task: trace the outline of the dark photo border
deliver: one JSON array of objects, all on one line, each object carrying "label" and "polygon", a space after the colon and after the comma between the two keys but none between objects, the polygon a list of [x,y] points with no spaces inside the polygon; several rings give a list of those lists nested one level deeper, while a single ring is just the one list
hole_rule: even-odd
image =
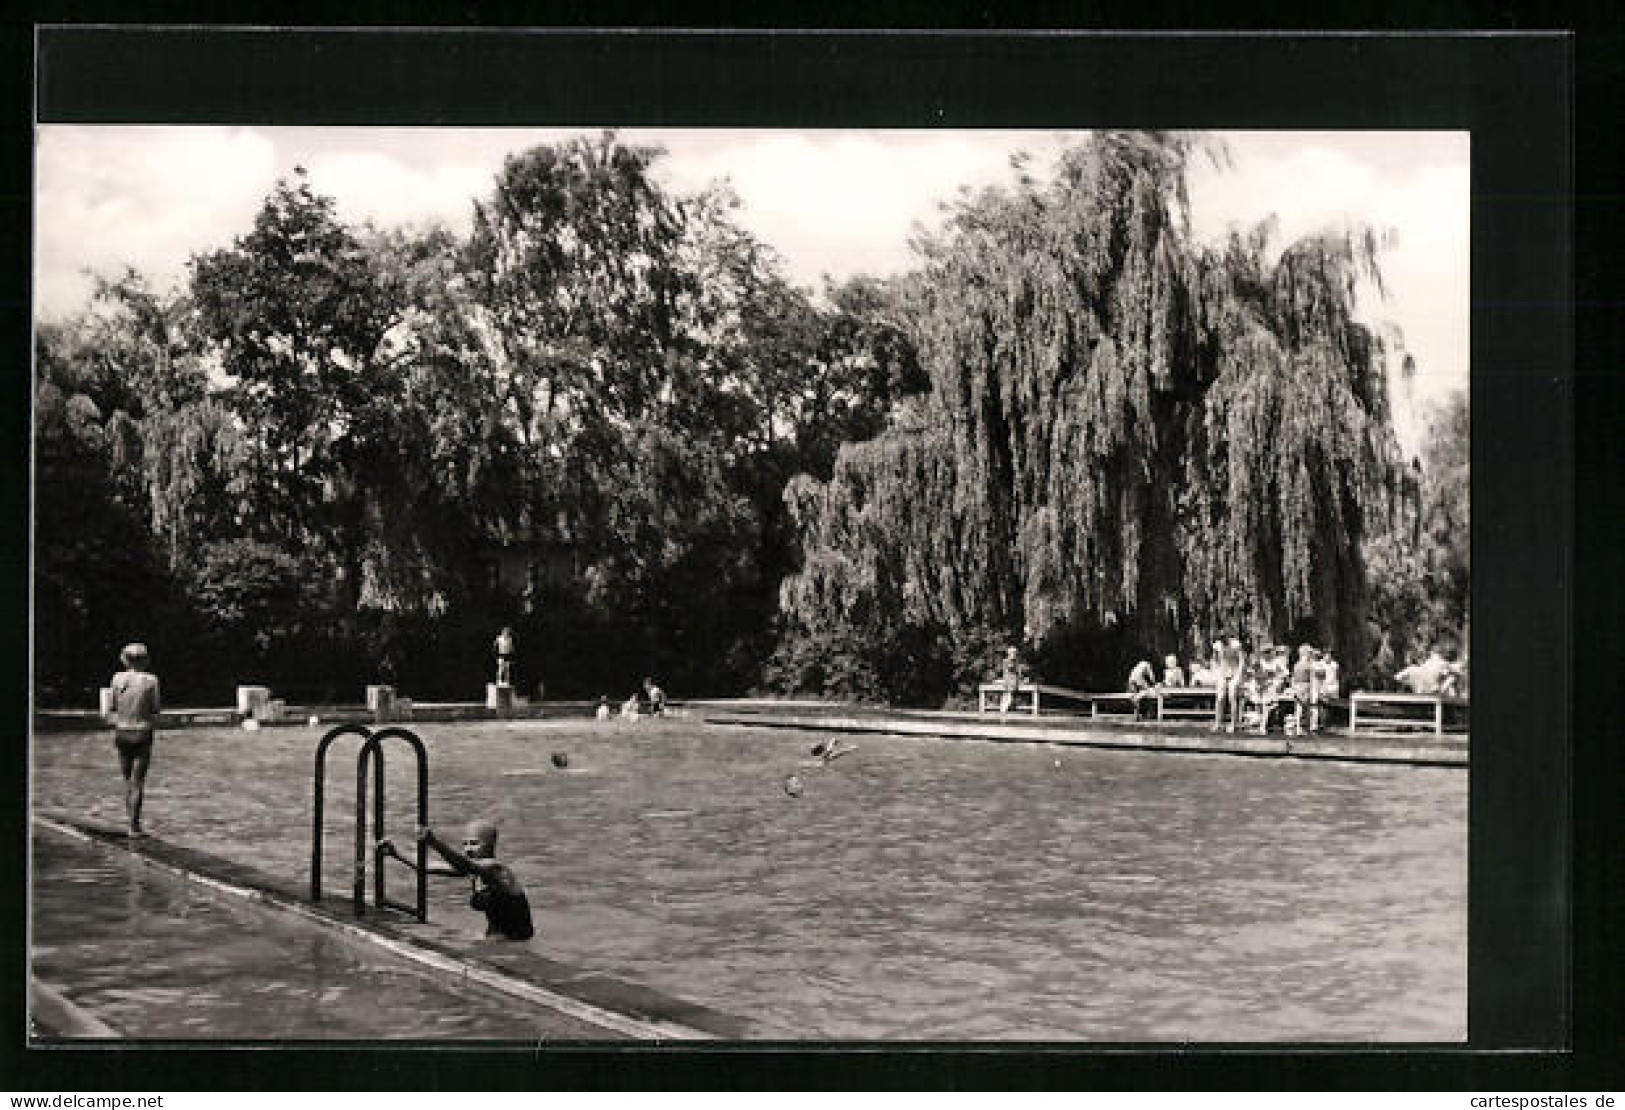
[{"label": "dark photo border", "polygon": [[[1468,1046],[1340,1046],[838,1045],[512,1049],[473,1047],[289,1046],[265,1053],[219,1048],[23,1049],[23,991],[11,983],[3,994],[5,1069],[42,1091],[111,1087],[160,1089],[918,1088],[1565,1087],[1579,1055],[1608,1047],[1575,1025],[1574,966],[1573,746],[1574,480],[1574,38],[1563,34],[1269,34],[686,32],[419,30],[294,31],[48,26],[37,29],[32,93],[38,122],[474,126],[1318,129],[1463,129],[1472,132],[1472,518],[1475,721],[1470,782]],[[27,705],[27,531],[13,547],[13,618],[5,627],[19,707]],[[0,961],[26,975],[26,858],[6,856],[7,910]],[[1,817],[6,844],[25,844],[28,721],[21,707],[6,765],[14,789]],[[27,374],[19,371],[5,422],[27,474]],[[27,518],[27,491],[6,490],[13,521]],[[19,242],[26,284],[29,242],[7,220],[7,245]]]}]

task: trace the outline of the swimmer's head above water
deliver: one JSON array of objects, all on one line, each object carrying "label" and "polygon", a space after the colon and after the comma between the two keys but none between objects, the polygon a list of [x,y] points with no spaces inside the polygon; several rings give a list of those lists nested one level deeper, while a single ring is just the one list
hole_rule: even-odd
[{"label": "swimmer's head above water", "polygon": [[465,828],[461,846],[464,854],[470,858],[494,858],[498,832],[497,826],[493,822],[481,819],[473,821]]}]

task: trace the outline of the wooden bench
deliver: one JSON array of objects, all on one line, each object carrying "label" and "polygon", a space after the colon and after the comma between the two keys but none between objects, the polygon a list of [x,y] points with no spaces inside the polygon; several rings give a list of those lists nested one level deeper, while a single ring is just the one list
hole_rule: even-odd
[{"label": "wooden bench", "polygon": [[1039,715],[1044,697],[1069,699],[1079,701],[1090,701],[1090,695],[1063,687],[1022,681],[1011,687],[1003,682],[990,682],[981,684],[979,688],[979,712],[991,712],[999,709],[1007,692],[1012,694],[1012,710],[1025,695],[1029,706],[1024,710],[1034,716]]},{"label": "wooden bench", "polygon": [[[1446,708],[1466,708],[1469,703],[1467,699],[1435,694],[1386,693],[1361,691],[1353,693],[1349,700],[1349,732],[1357,735],[1363,725],[1370,731],[1401,729],[1424,729],[1441,736],[1444,731]],[[1418,708],[1431,711],[1425,717],[1409,715]],[[1398,713],[1373,712],[1373,710],[1392,710]]]},{"label": "wooden bench", "polygon": [[1155,719],[1159,721],[1175,719],[1206,719],[1214,716],[1217,694],[1216,689],[1209,687],[1156,687],[1137,694],[1126,691],[1094,694],[1091,698],[1091,716],[1097,718],[1138,718],[1140,705],[1154,699],[1156,707]]},{"label": "wooden bench", "polygon": [[1149,690],[1139,694],[1128,692],[1115,692],[1095,694],[1091,696],[1091,718],[1139,718],[1139,707],[1144,699],[1154,698],[1156,692]]},{"label": "wooden bench", "polygon": [[1209,719],[1215,716],[1216,710],[1217,690],[1213,687],[1159,687],[1156,692],[1158,720],[1185,718]]}]

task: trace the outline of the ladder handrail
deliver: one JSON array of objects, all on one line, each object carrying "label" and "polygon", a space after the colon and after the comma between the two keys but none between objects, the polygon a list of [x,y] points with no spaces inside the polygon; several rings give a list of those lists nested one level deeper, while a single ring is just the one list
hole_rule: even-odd
[{"label": "ladder handrail", "polygon": [[365,880],[369,846],[367,812],[368,791],[367,774],[370,767],[373,779],[372,847],[375,887],[375,904],[414,912],[419,921],[427,921],[427,845],[417,839],[416,864],[417,894],[415,908],[387,901],[384,856],[375,846],[385,828],[385,765],[383,741],[392,738],[405,739],[416,756],[417,822],[420,827],[428,825],[428,770],[426,749],[421,739],[411,730],[397,726],[375,731],[358,722],[334,726],[318,743],[315,754],[313,791],[311,901],[320,902],[321,893],[324,822],[325,761],[331,744],[344,735],[357,734],[364,739],[357,756],[355,859],[353,878],[353,909],[357,918],[365,914]]},{"label": "ladder handrail", "polygon": [[[410,744],[415,756],[417,787],[417,826],[428,826],[428,766],[426,750],[422,741],[413,731],[400,726],[394,726],[375,732],[366,742],[358,759],[357,830],[365,823],[364,801],[365,763],[375,758],[374,834],[380,835],[384,828],[384,758],[382,742],[390,738],[404,739]],[[420,921],[427,921],[427,844],[414,836],[416,847],[416,915]],[[375,904],[381,906],[389,904],[386,896],[383,858],[380,853],[374,864]],[[358,830],[357,853],[358,868],[364,868],[366,845]],[[363,883],[357,878],[357,915],[361,914]]]},{"label": "ladder handrail", "polygon": [[362,736],[364,741],[371,739],[372,733],[364,724],[353,722],[339,725],[329,730],[318,743],[315,753],[313,796],[313,838],[311,880],[311,901],[317,904],[321,898],[321,868],[323,852],[324,816],[325,760],[331,744],[342,736],[353,733]]}]

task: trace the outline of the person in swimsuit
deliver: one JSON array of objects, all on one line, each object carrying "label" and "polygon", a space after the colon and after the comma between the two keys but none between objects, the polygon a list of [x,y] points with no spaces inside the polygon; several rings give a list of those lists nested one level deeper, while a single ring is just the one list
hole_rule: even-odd
[{"label": "person in swimsuit", "polygon": [[157,719],[161,711],[160,681],[148,668],[148,651],[143,643],[130,643],[121,651],[120,658],[125,668],[111,679],[112,704],[109,715],[125,787],[125,802],[130,836],[135,839],[143,835],[141,820],[145,779],[149,768]]},{"label": "person in swimsuit", "polygon": [[1451,694],[1461,684],[1461,674],[1458,667],[1445,658],[1445,652],[1435,647],[1425,660],[1415,663],[1394,675],[1394,681],[1407,687],[1412,694]]},{"label": "person in swimsuit", "polygon": [[494,641],[494,647],[497,657],[496,684],[500,686],[511,685],[511,670],[512,660],[515,650],[515,641],[510,627],[503,627]]},{"label": "person in swimsuit", "polygon": [[[1232,636],[1217,647],[1217,695],[1215,701],[1215,719],[1213,727],[1215,731],[1224,726],[1230,732],[1235,732],[1241,715],[1241,685],[1244,679],[1245,655],[1238,637]],[[1227,705],[1229,709],[1228,720],[1226,725],[1226,709]]]},{"label": "person in swimsuit", "polygon": [[643,687],[644,697],[648,703],[648,713],[652,716],[659,716],[664,715],[666,707],[666,696],[663,690],[649,676],[643,680]]},{"label": "person in swimsuit", "polygon": [[[418,839],[437,852],[449,866],[449,870],[427,869],[428,874],[469,876],[474,883],[470,901],[471,908],[484,912],[487,920],[486,937],[500,937],[511,940],[529,940],[534,934],[531,910],[524,889],[511,869],[494,859],[498,832],[497,825],[488,821],[478,820],[471,823],[464,833],[461,850],[447,843],[426,826],[418,828]],[[379,841],[379,850],[415,869],[415,862],[401,855],[390,840]]]},{"label": "person in swimsuit", "polygon": [[1291,692],[1295,705],[1292,715],[1286,726],[1289,732],[1297,734],[1317,730],[1319,698],[1316,652],[1310,645],[1300,644],[1298,648],[1298,659],[1291,672]]},{"label": "person in swimsuit", "polygon": [[1144,718],[1150,713],[1151,700],[1156,691],[1157,681],[1152,665],[1149,661],[1141,660],[1132,668],[1127,681],[1127,690],[1133,696],[1136,718]]},{"label": "person in swimsuit", "polygon": [[1008,646],[1001,665],[1000,680],[1004,687],[1004,693],[1000,702],[1000,713],[1008,713],[1012,707],[1016,693],[1024,676],[1025,669],[1016,646]]}]

